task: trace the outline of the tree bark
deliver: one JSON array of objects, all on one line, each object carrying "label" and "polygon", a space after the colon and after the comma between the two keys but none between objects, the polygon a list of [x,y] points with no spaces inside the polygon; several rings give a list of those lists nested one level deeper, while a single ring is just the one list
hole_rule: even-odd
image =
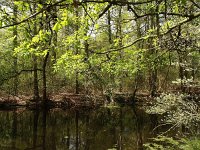
[{"label": "tree bark", "polygon": [[[38,78],[38,71],[37,73],[38,68],[37,57],[34,53],[33,56],[33,68],[34,72],[33,70],[34,77],[33,81],[34,79],[34,101],[35,99],[38,103],[39,97],[39,93]],[[34,36],[37,35],[37,24],[35,20],[34,24],[33,33]],[[33,8],[33,15],[36,11],[36,4],[32,4],[34,5]],[[35,19],[36,21],[36,16]]]},{"label": "tree bark", "polygon": [[[79,78],[79,74],[77,70],[76,69],[75,76],[75,94],[79,94],[80,87],[79,83],[79,79],[77,78]],[[75,28],[75,32],[78,32],[79,28],[78,21],[79,13],[78,12],[78,8],[75,8],[76,22]],[[78,45],[78,39],[76,34],[76,41],[75,50],[75,54],[76,56],[79,52]]]},{"label": "tree bark", "polygon": [[[122,33],[122,27],[121,23],[122,19],[122,8],[120,5],[119,11],[119,15],[118,18],[119,16],[118,25],[119,40],[119,48],[123,47],[123,44],[122,41],[123,43],[122,38],[123,40]],[[120,77],[119,90],[119,92],[122,92],[123,88],[123,84],[122,86],[123,81],[123,77]],[[120,59],[123,59],[123,50],[121,50],[119,56],[120,54]]]},{"label": "tree bark", "polygon": [[[155,22],[153,16],[151,16],[151,29],[156,28],[156,33],[158,38],[157,41],[156,46],[158,47],[153,46],[153,41],[151,41],[151,45],[150,47],[151,51],[151,55],[155,55],[155,59],[157,56],[158,50],[160,42],[160,32],[159,17],[159,3],[161,3],[157,0],[156,1],[156,10],[155,8],[156,15]],[[156,96],[158,83],[157,82],[157,76],[158,72],[157,67],[157,62],[153,62],[153,67],[151,73],[150,86],[151,92],[150,90],[152,98],[153,97]]]},{"label": "tree bark", "polygon": [[43,63],[43,67],[42,71],[43,69],[42,74],[43,78],[42,76],[43,80],[43,98],[44,104],[46,107],[47,97],[47,89],[46,74],[46,68],[49,55],[49,53],[48,51],[44,59]]},{"label": "tree bark", "polygon": [[[18,44],[17,38],[18,34],[17,30],[17,26],[13,26],[13,38],[14,36],[13,45],[13,51],[14,51]],[[18,83],[19,85],[18,81],[18,77],[17,75],[14,79],[14,86],[13,84],[14,95],[16,95],[17,97],[18,93]],[[14,4],[13,9],[13,23],[14,25],[17,21],[17,17],[18,9],[16,5],[14,3],[13,6]],[[14,72],[17,73],[18,71],[18,60],[17,56],[14,57],[13,68]]]},{"label": "tree bark", "polygon": [[111,23],[111,17],[110,10],[108,10],[108,13],[107,17],[108,23],[107,21],[108,25],[108,32],[109,44],[112,44],[112,31],[111,26],[112,28]]}]

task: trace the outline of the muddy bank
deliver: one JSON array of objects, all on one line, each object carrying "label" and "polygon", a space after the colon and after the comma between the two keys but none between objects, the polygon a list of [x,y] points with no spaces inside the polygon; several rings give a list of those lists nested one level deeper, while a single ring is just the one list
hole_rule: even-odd
[{"label": "muddy bank", "polygon": [[39,107],[43,105],[47,106],[48,107],[68,108],[75,107],[96,107],[109,104],[109,103],[114,102],[122,104],[127,104],[131,105],[139,101],[143,101],[143,100],[148,98],[148,96],[146,95],[138,95],[136,99],[133,94],[115,94],[111,96],[113,97],[106,95],[88,95],[82,94],[64,93],[59,93],[61,94],[49,96],[48,100],[44,101],[43,102],[42,98],[35,100],[30,96],[22,96],[24,95],[18,96],[5,96],[0,98],[0,106],[1,108],[8,107]]},{"label": "muddy bank", "polygon": [[[40,107],[61,108],[77,108],[82,107],[93,108],[105,105],[108,105],[113,102],[116,103],[120,104],[133,105],[137,104],[138,105],[149,104],[147,103],[152,102],[153,98],[149,95],[145,93],[141,93],[136,95],[128,93],[116,93],[111,96],[109,95],[88,95],[82,94],[64,93],[60,93],[60,94],[49,96],[47,100],[45,101],[41,98],[37,100],[35,100],[30,96],[22,96],[24,95],[18,96],[8,96],[0,97],[0,108],[19,107],[26,107],[33,108]],[[187,98],[189,100],[193,100],[198,101],[198,105],[199,103],[200,95],[194,94],[192,95],[188,95]]]}]

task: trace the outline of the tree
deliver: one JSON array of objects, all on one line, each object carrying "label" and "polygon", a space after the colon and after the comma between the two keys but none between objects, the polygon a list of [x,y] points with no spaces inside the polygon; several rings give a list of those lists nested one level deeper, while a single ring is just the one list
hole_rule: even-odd
[{"label": "tree", "polygon": [[[169,83],[180,76],[181,82],[186,78],[189,79],[191,75],[198,81],[198,71],[196,71],[199,65],[196,54],[198,54],[199,40],[198,31],[200,13],[199,12],[200,7],[197,1],[192,0],[184,1],[186,0],[169,1],[163,0],[121,1],[123,0],[112,1],[108,0],[100,1],[86,0],[88,1],[70,0],[22,1],[14,1],[14,6],[12,1],[4,1],[0,2],[1,6],[0,13],[1,20],[0,29],[9,33],[10,28],[13,28],[13,35],[8,35],[14,38],[13,43],[12,54],[14,54],[13,62],[13,67],[14,73],[7,75],[6,79],[1,75],[1,82],[10,85],[9,79],[14,79],[15,94],[18,94],[17,89],[23,91],[22,86],[19,87],[19,83],[29,83],[34,94],[34,98],[38,100],[40,91],[45,102],[48,98],[48,92],[55,91],[50,87],[66,86],[76,93],[87,92],[97,92],[97,90],[90,90],[97,88],[111,94],[118,91],[122,92],[137,91],[141,86],[140,90],[147,90],[155,97],[157,92],[162,89],[164,82]],[[172,65],[178,61],[180,67],[172,68]],[[191,29],[197,29],[197,33],[191,32]],[[13,18],[10,18],[10,10],[12,10]],[[0,50],[3,52],[3,45]],[[191,72],[188,68],[193,68]],[[85,91],[80,87],[85,87]],[[7,67],[10,73],[10,67]],[[26,62],[23,66],[22,62]],[[193,57],[188,56],[193,54]],[[39,82],[42,78],[42,83]],[[140,78],[143,81],[139,82]],[[28,77],[23,79],[26,75]],[[11,58],[12,56],[6,56]]]},{"label": "tree", "polygon": [[[13,26],[13,38],[14,36],[13,43],[13,52],[15,48],[16,48],[18,44],[17,39],[18,34],[17,31],[17,26]],[[14,84],[13,90],[14,88],[14,95],[18,95],[18,87],[19,81],[18,83],[18,78],[17,75],[14,79],[14,83],[13,86]],[[17,4],[16,6],[14,2],[13,7],[13,23],[14,25],[17,21]],[[13,64],[13,70],[16,72],[18,72],[18,67],[17,56],[15,56]]]}]

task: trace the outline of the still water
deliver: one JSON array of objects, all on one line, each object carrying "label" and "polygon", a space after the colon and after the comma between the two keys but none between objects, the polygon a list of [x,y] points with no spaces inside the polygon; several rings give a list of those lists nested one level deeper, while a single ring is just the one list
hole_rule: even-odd
[{"label": "still water", "polygon": [[101,108],[94,110],[68,110],[54,109],[46,111],[37,111],[20,109],[9,111],[0,111],[0,150],[110,150],[108,149],[117,150],[141,150],[143,143],[153,136],[152,130],[153,130],[155,123],[153,119],[142,111],[141,110],[129,107],[122,107],[118,108]]}]

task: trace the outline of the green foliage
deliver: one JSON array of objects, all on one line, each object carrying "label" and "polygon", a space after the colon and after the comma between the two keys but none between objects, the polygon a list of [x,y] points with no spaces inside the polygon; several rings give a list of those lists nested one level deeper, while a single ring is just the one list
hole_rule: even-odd
[{"label": "green foliage", "polygon": [[153,142],[151,143],[144,144],[144,147],[148,150],[177,150],[179,145],[179,141],[177,141],[170,137],[160,136],[157,137],[152,139]]},{"label": "green foliage", "polygon": [[175,124],[176,126],[187,125],[187,127],[188,127],[193,124],[196,124],[199,120],[200,122],[200,116],[198,112],[198,106],[194,101],[190,101],[186,98],[188,98],[188,95],[178,94],[162,94],[161,96],[156,98],[154,103],[153,105],[146,108],[146,112],[152,114],[165,114],[163,121],[164,123],[171,124]]},{"label": "green foliage", "polygon": [[189,139],[185,139],[181,140],[186,144],[181,145],[180,148],[180,149],[185,150],[200,150],[200,139],[196,137],[194,138]]},{"label": "green foliage", "polygon": [[55,71],[63,71],[63,69],[64,69],[67,76],[73,77],[73,76],[77,71],[81,73],[82,72],[86,70],[87,69],[87,65],[88,64],[84,63],[84,55],[78,54],[74,55],[74,54],[71,50],[67,51],[64,55],[63,54],[61,58],[57,60],[57,63],[55,67]]},{"label": "green foliage", "polygon": [[14,54],[15,55],[27,56],[31,54],[35,54],[37,56],[45,56],[48,50],[48,48],[51,48],[46,44],[48,44],[48,40],[49,40],[50,33],[42,30],[40,31],[39,32],[39,33],[32,38],[31,41],[27,41],[29,40],[22,42],[16,49],[15,47]]},{"label": "green foliage", "polygon": [[170,138],[172,137],[163,136],[159,136],[157,137],[152,139],[153,142],[151,143],[144,144],[144,147],[148,150],[199,150],[200,148],[200,139],[196,137],[194,138],[183,138],[178,140],[176,139]]},{"label": "green foliage", "polygon": [[167,94],[163,93],[158,97],[156,97],[153,103],[153,106],[147,107],[146,112],[152,114],[163,114],[167,112],[171,111],[172,108],[177,106],[177,105],[183,101],[184,95],[182,94],[177,95],[175,94]]},{"label": "green foliage", "polygon": [[[1,62],[2,69],[0,77],[3,78],[5,72],[13,72],[10,64],[6,63],[6,59],[13,61],[12,57],[17,57],[19,62],[18,65],[19,70],[33,70],[33,57],[36,57],[37,68],[42,68],[44,58],[48,52],[49,56],[46,69],[50,77],[53,74],[62,81],[68,78],[72,84],[77,77],[79,82],[88,85],[91,83],[102,86],[108,90],[117,91],[120,86],[132,92],[133,85],[135,88],[135,82],[141,82],[142,90],[150,89],[149,81],[149,77],[153,70],[158,72],[157,78],[161,85],[166,75],[167,84],[177,78],[179,65],[185,64],[184,72],[189,71],[187,79],[195,79],[190,77],[192,73],[198,80],[199,54],[197,49],[199,45],[199,18],[190,21],[187,16],[193,16],[198,14],[198,8],[190,1],[183,0],[167,1],[160,1],[157,5],[155,1],[139,4],[137,4],[138,0],[130,3],[137,3],[129,7],[122,1],[118,1],[109,8],[110,2],[76,2],[72,0],[59,1],[52,1],[48,0],[41,3],[32,1],[1,1],[0,16],[0,26],[10,25],[12,27],[2,30],[10,34],[8,39],[17,39],[18,46],[14,48],[12,42],[8,42],[9,52],[2,46],[0,50],[2,54],[6,54],[6,58]],[[13,29],[17,29],[17,36],[12,35]],[[16,5],[17,13],[17,19],[13,12],[14,9]],[[20,23],[15,26],[12,26],[14,20]],[[174,77],[167,79],[166,72]],[[180,35],[178,38],[179,30],[178,25],[181,25]],[[139,75],[142,81],[136,81]],[[2,44],[6,41],[1,37]],[[186,61],[181,63],[180,58]],[[172,64],[176,64],[172,70]],[[51,78],[47,82],[51,83]],[[170,32],[170,34],[165,33]]]}]

